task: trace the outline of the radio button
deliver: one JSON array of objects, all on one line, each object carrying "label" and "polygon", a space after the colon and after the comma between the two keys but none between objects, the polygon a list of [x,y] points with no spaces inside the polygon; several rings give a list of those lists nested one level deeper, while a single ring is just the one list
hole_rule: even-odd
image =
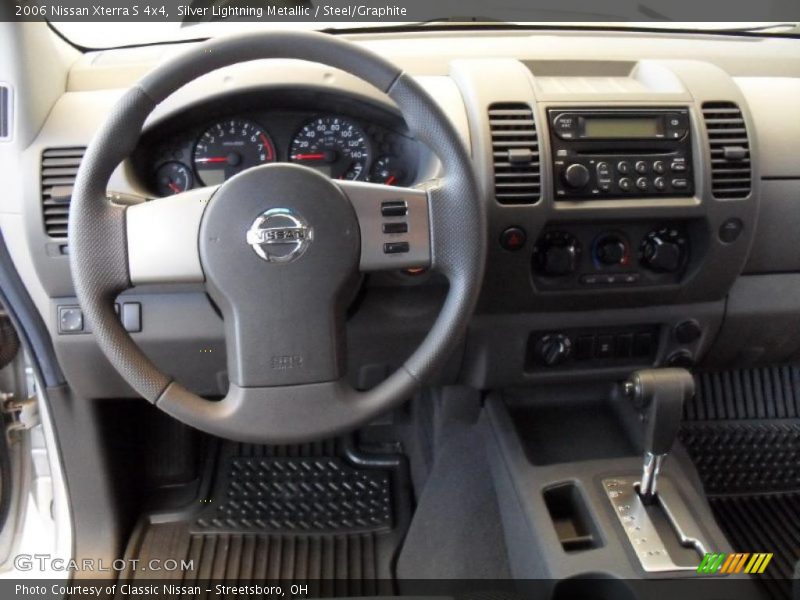
[{"label": "radio button", "polygon": [[684,158],[675,158],[671,163],[670,167],[673,172],[684,172],[688,169]]},{"label": "radio button", "polygon": [[683,189],[687,188],[688,184],[688,180],[684,178],[676,178],[671,181],[672,186],[677,189]]},{"label": "radio button", "polygon": [[565,114],[561,114],[554,119],[554,127],[557,135],[563,139],[571,139],[575,137],[575,133],[577,129],[577,120],[574,115]]},{"label": "radio button", "polygon": [[641,190],[645,191],[649,190],[650,186],[650,182],[647,178],[643,177],[639,177],[636,182],[636,187]]},{"label": "radio button", "polygon": [[605,161],[597,162],[596,169],[598,178],[604,178],[604,179],[609,177],[611,173],[609,164]]},{"label": "radio button", "polygon": [[661,191],[665,190],[667,185],[666,182],[665,178],[661,177],[656,177],[653,182],[654,186],[657,190]]},{"label": "radio button", "polygon": [[618,185],[621,191],[626,192],[630,191],[633,186],[633,182],[630,178],[624,177],[619,180]]},{"label": "radio button", "polygon": [[617,171],[621,174],[626,174],[630,173],[630,165],[631,164],[626,161],[621,161],[617,163]]},{"label": "radio button", "polygon": [[640,174],[644,174],[648,172],[649,168],[648,164],[644,161],[637,161],[635,164],[635,168],[636,172]]},{"label": "radio button", "polygon": [[653,171],[656,173],[660,174],[664,174],[666,171],[666,167],[663,161],[661,160],[656,160],[653,164]]}]

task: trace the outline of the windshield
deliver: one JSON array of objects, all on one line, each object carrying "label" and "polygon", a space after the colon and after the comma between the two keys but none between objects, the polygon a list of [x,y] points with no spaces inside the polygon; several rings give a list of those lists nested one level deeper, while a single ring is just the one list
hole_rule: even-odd
[{"label": "windshield", "polygon": [[498,26],[504,24],[516,27],[545,28],[555,27],[655,29],[726,33],[753,32],[776,35],[797,34],[800,30],[796,22],[709,22],[609,21],[605,22],[591,21],[515,21],[511,22],[483,17],[466,17],[452,16],[432,19],[422,22],[396,20],[391,22],[370,20],[326,21],[322,20],[300,21],[246,21],[225,19],[210,21],[177,20],[162,22],[61,22],[54,20],[50,23],[67,39],[77,45],[87,48],[103,48],[214,37],[243,31],[270,30],[333,30],[340,29],[355,30],[378,27],[385,28],[429,28],[468,25],[474,27]]}]

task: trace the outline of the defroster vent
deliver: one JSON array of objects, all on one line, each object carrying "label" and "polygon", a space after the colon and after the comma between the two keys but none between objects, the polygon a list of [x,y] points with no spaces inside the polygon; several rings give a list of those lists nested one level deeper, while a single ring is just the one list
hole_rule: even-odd
[{"label": "defroster vent", "polygon": [[495,197],[500,204],[532,204],[540,199],[540,154],[535,119],[531,107],[523,103],[501,103],[490,105],[488,112],[491,135],[495,184]]},{"label": "defroster vent", "polygon": [[702,109],[709,140],[711,159],[712,193],[716,199],[732,199],[745,198],[750,194],[752,182],[750,147],[745,123],[741,111],[737,105],[731,102],[708,102],[703,104]]},{"label": "defroster vent", "polygon": [[70,202],[73,188],[79,167],[85,151],[84,147],[45,149],[42,155],[41,172],[41,183],[43,207],[43,216],[45,231],[49,237],[59,239],[67,239],[67,225]]}]

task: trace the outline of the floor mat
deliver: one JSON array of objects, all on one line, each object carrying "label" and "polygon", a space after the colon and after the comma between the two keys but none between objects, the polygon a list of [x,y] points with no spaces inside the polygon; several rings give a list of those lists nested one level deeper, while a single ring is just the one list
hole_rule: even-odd
[{"label": "floor mat", "polygon": [[[406,462],[401,456],[359,454],[343,441],[297,446],[259,446],[225,443],[219,447],[208,471],[206,490],[195,504],[179,512],[149,514],[142,519],[128,547],[127,557],[145,566],[153,560],[193,561],[193,569],[159,573],[154,577],[180,580],[181,586],[201,581],[266,582],[318,580],[318,592],[337,596],[391,593],[394,560],[410,519],[411,499]],[[130,571],[121,576],[127,579],[154,578],[152,571]]]},{"label": "floor mat", "polygon": [[800,555],[800,369],[788,366],[701,373],[696,376],[697,394],[685,407],[680,437],[698,470],[717,520],[736,551],[774,553],[773,559],[759,578],[771,598],[784,600],[792,597],[792,577]]}]

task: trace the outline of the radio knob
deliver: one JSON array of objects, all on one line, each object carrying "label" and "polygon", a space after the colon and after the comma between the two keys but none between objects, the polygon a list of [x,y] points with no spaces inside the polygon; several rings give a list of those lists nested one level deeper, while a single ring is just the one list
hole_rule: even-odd
[{"label": "radio knob", "polygon": [[574,189],[580,189],[585,187],[589,182],[591,177],[589,169],[581,163],[575,163],[568,166],[563,173],[563,179],[566,185]]},{"label": "radio knob", "polygon": [[643,241],[641,249],[641,259],[645,266],[654,271],[669,273],[676,272],[682,267],[686,255],[684,248],[687,240],[678,234],[672,235],[667,235],[660,231],[651,232]]}]

